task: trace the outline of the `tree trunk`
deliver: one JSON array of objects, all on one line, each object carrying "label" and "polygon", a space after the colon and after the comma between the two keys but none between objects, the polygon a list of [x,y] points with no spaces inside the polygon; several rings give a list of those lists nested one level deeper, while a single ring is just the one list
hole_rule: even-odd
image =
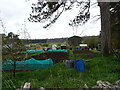
[{"label": "tree trunk", "polygon": [[103,56],[107,56],[111,55],[112,51],[111,42],[111,35],[110,20],[110,15],[109,6],[109,2],[99,2],[101,17],[101,48],[102,54]]}]

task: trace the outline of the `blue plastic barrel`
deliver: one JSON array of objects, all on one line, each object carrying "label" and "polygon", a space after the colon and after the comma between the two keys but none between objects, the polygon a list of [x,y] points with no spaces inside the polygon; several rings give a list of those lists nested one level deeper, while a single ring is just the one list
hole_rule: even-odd
[{"label": "blue plastic barrel", "polygon": [[82,48],[77,48],[79,50]]},{"label": "blue plastic barrel", "polygon": [[84,62],[83,60],[76,60],[75,63],[75,69],[80,72],[84,72],[85,71]]}]

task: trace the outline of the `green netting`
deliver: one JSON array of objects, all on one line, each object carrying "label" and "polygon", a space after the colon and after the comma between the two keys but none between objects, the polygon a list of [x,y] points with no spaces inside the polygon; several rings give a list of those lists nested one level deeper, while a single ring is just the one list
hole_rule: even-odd
[{"label": "green netting", "polygon": [[52,50],[54,49],[49,49],[48,52],[67,52],[69,50],[65,49],[60,49]]},{"label": "green netting", "polygon": [[42,49],[40,50],[27,50],[28,53],[37,53],[44,52],[44,50]]},{"label": "green netting", "polygon": [[[35,70],[47,68],[53,65],[53,63],[52,59],[41,60],[37,60],[33,58],[30,59],[22,61],[16,61],[16,70]],[[9,61],[3,63],[2,68],[2,70],[12,70],[13,68],[13,63],[15,63],[11,60],[7,60]]]}]

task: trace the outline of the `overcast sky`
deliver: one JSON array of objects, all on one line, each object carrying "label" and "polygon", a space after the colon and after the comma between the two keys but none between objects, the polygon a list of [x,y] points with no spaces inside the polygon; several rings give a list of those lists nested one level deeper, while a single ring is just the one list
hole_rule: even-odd
[{"label": "overcast sky", "polygon": [[[95,22],[93,21],[97,18],[91,19],[84,25],[82,26],[77,27],[79,28],[74,28],[74,33],[73,31],[73,27],[69,26],[69,24],[70,20],[74,19],[75,15],[76,15],[78,10],[76,9],[75,9],[68,11],[64,12],[60,17],[55,24],[53,24],[49,29],[45,29],[41,28],[46,24],[42,23],[34,23],[27,21],[27,17],[28,19],[30,12],[31,14],[31,3],[36,1],[37,0],[32,0],[28,2],[25,2],[25,0],[1,0],[0,7],[0,18],[1,18],[3,22],[5,27],[6,27],[5,29],[7,33],[12,32],[16,34],[20,34],[20,38],[24,38],[25,35],[23,34],[24,20],[26,20],[26,24],[27,32],[29,33],[30,37],[28,35],[27,38],[36,39],[56,38],[67,37],[74,36],[72,35],[84,36],[99,35],[101,27],[101,23],[99,19],[97,22]],[[100,14],[100,10],[98,6],[94,7],[93,5],[90,10],[91,18],[94,16],[95,16]],[[0,33],[3,33],[3,28],[1,26],[1,22],[0,24]],[[77,32],[75,31],[76,29],[77,31]],[[94,3],[93,1],[92,3]]]}]

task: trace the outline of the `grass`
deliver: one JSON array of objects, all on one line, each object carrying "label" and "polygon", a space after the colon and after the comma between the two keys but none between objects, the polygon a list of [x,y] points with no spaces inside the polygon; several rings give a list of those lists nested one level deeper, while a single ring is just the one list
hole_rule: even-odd
[{"label": "grass", "polygon": [[96,50],[89,50],[96,53],[102,53],[100,51]]},{"label": "grass", "polygon": [[[69,69],[65,67],[63,62],[58,63],[51,67],[47,69],[41,70],[32,71],[22,72],[16,72],[16,78],[14,78],[12,77],[12,73],[3,73],[3,88],[9,88],[9,85],[8,87],[7,82],[9,82],[13,88],[13,84],[10,83],[10,79],[14,84],[14,85],[16,88],[20,88],[23,83],[26,82],[31,82],[33,88],[38,88],[42,87],[51,88],[84,88],[84,86],[86,83],[88,87],[91,87],[95,85],[98,80],[108,81],[112,83],[113,83],[118,80],[120,80],[120,63],[117,59],[112,56],[108,57],[97,57],[89,59],[91,61],[89,62],[85,62],[85,72],[79,72],[74,69]],[[85,58],[84,60],[86,60]]]},{"label": "grass", "polygon": [[72,50],[69,50],[68,52],[69,54],[68,59],[75,59],[75,57]]}]

